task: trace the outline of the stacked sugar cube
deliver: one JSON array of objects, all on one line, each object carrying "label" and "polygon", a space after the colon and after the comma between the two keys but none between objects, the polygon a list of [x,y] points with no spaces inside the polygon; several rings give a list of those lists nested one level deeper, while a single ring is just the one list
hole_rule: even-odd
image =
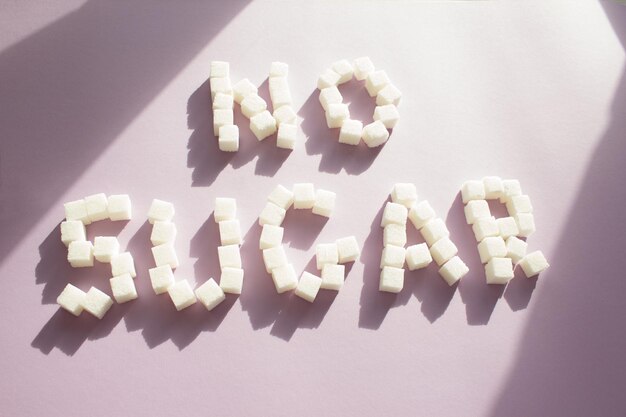
[{"label": "stacked sugar cube", "polygon": [[[496,176],[489,176],[479,180],[466,181],[461,188],[461,192],[467,224],[471,225],[478,245],[478,249],[481,261],[485,266],[486,279],[488,284],[507,284],[514,276],[514,265],[519,264],[528,277],[535,276],[550,266],[541,251],[536,251],[527,255],[527,243],[519,238],[528,238],[535,230],[533,209],[529,196],[523,194],[519,181],[514,179],[504,180]],[[488,203],[490,199],[497,199],[506,205],[509,216],[497,219],[491,215]]]},{"label": "stacked sugar cube", "polygon": [[234,124],[233,101],[234,97],[229,72],[229,63],[222,61],[212,61],[210,71],[210,85],[212,102],[214,135],[218,137],[218,145],[220,150],[226,152],[236,152],[239,148],[239,128]]},{"label": "stacked sugar cube", "polygon": [[265,100],[258,95],[258,89],[249,79],[245,78],[237,82],[233,87],[234,99],[240,106],[242,114],[250,120],[250,129],[259,141],[263,140],[276,132],[277,126],[275,118],[267,109],[267,104]]},{"label": "stacked sugar cube", "polygon": [[288,75],[288,64],[280,62],[271,62],[269,78],[269,88],[273,111],[273,116],[276,121],[277,129],[277,147],[284,149],[293,150],[297,141],[297,116],[293,108],[293,103],[287,79]]},{"label": "stacked sugar cube", "polygon": [[[325,112],[328,128],[340,128],[339,142],[351,145],[358,145],[362,138],[368,147],[376,147],[385,143],[389,138],[389,129],[394,129],[399,119],[399,114],[397,110],[402,94],[391,82],[385,71],[381,70],[377,71],[369,57],[359,57],[352,63],[345,59],[340,60],[334,63],[318,77],[317,87],[320,91],[319,100]],[[338,88],[339,85],[349,81],[354,77],[360,81],[365,80],[365,87],[371,97],[376,97],[376,107],[373,116],[373,122],[364,126],[362,121],[351,119],[348,106],[343,102],[343,98]]]}]

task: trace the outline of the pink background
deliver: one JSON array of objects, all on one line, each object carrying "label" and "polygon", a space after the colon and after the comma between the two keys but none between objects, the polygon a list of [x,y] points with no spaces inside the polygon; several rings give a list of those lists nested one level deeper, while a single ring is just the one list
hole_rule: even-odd
[{"label": "pink background", "polygon": [[[624,48],[626,37],[626,8],[611,2],[582,1],[518,2],[511,1],[441,2],[271,2],[62,1],[2,1],[0,17],[0,278],[0,416],[214,415],[219,416],[421,415],[438,416],[605,416],[626,414],[624,305],[626,170]],[[307,180],[338,193],[337,210],[327,223],[307,212],[290,212],[285,222],[288,255],[298,270],[313,270],[313,245],[354,233],[362,244],[364,253],[351,269],[340,293],[322,292],[314,304],[275,291],[260,257],[256,219],[271,188]],[[57,227],[63,216],[62,203],[96,192],[131,194],[135,216],[131,222],[90,225],[88,235],[115,234],[137,259],[139,300],[113,307],[101,322],[85,314],[77,319],[57,309],[55,299],[68,280],[85,290],[92,284],[110,293],[108,264],[80,270],[70,269]],[[553,266],[536,281],[518,275],[506,288],[487,286],[470,228],[465,225],[458,192],[461,182],[486,175],[518,178],[535,205],[537,232],[529,239],[530,249],[542,249]],[[209,313],[199,304],[177,314],[167,296],[154,296],[146,271],[152,265],[146,212],[152,197],[175,202],[179,235],[176,246],[182,264],[175,276],[199,283],[217,275],[217,229],[211,214],[215,196],[236,197],[245,238],[242,250],[246,272],[245,291]],[[377,292],[381,244],[380,214],[392,184],[411,181],[445,220],[471,272],[457,287],[448,288],[433,267],[406,274],[405,290],[397,296]],[[207,81],[210,60],[230,60],[233,81],[249,77],[267,98],[266,78],[271,60],[290,63],[290,84],[302,122],[301,142],[292,154],[275,149],[273,138],[258,144],[237,109],[243,148],[235,155],[220,154],[212,137]],[[403,92],[401,120],[385,147],[375,150],[340,146],[325,125],[315,88],[316,76],[334,60],[369,55]],[[354,116],[368,122],[374,105],[357,82],[342,87]]]}]

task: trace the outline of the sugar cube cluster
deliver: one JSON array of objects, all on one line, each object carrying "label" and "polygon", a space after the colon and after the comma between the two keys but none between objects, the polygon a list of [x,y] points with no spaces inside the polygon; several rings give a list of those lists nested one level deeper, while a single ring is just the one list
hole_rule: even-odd
[{"label": "sugar cube cluster", "polygon": [[230,78],[230,67],[228,62],[220,61],[212,61],[210,67],[210,77],[209,79],[212,103],[214,135],[218,137],[218,146],[221,151],[228,152],[235,152],[239,150],[239,129],[234,123],[234,90]]},{"label": "sugar cube cluster", "polygon": [[271,62],[269,78],[269,90],[272,103],[273,113],[277,128],[277,147],[289,150],[293,150],[296,146],[298,135],[297,116],[293,107],[293,102],[287,79],[288,75],[288,64],[280,62]]}]

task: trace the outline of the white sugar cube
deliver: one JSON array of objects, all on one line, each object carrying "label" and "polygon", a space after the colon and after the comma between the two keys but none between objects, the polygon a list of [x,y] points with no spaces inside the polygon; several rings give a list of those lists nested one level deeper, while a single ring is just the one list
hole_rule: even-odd
[{"label": "white sugar cube", "polygon": [[151,284],[156,295],[161,294],[167,291],[169,287],[173,285],[175,281],[172,269],[169,264],[149,269],[149,273]]},{"label": "white sugar cube", "polygon": [[272,278],[276,289],[278,293],[282,293],[286,291],[291,290],[297,287],[298,282],[296,273],[292,264],[287,264],[274,268],[271,272]]},{"label": "white sugar cube", "polygon": [[221,287],[217,284],[213,278],[211,278],[204,283],[195,290],[195,296],[209,311],[213,309],[223,301],[225,300],[225,296],[224,292]]},{"label": "white sugar cube", "polygon": [[242,268],[242,262],[240,253],[240,249],[238,245],[232,244],[234,245],[226,245],[218,247],[218,257],[221,270],[228,267],[235,268]]},{"label": "white sugar cube", "polygon": [[354,69],[351,63],[345,59],[334,62],[331,67],[333,71],[337,73],[340,77],[337,83],[340,84],[350,81],[352,78],[354,73]]},{"label": "white sugar cube", "polygon": [[287,265],[287,259],[286,254],[282,245],[281,246],[277,246],[263,250],[263,256],[264,264],[266,268],[266,272],[271,273],[273,269]]},{"label": "white sugar cube", "polygon": [[503,190],[500,197],[500,203],[506,203],[511,197],[515,196],[522,195],[522,191],[520,183],[518,180],[511,179],[509,180],[502,180]]},{"label": "white sugar cube", "polygon": [[173,219],[175,212],[174,206],[172,203],[164,201],[157,199],[153,199],[150,207],[148,213],[148,217],[149,223],[154,224],[155,221],[170,221]]},{"label": "white sugar cube", "polygon": [[464,211],[467,224],[471,225],[475,223],[478,219],[487,217],[491,217],[491,214],[489,206],[486,200],[471,200],[464,206]]},{"label": "white sugar cube", "polygon": [[293,207],[296,209],[312,209],[315,203],[316,195],[315,191],[314,184],[310,183],[297,183],[293,185],[293,195],[294,193]]},{"label": "white sugar cube", "polygon": [[513,263],[517,264],[527,253],[527,246],[528,246],[526,242],[514,236],[510,236],[506,241],[506,254],[505,256],[512,259]]},{"label": "white sugar cube", "polygon": [[225,220],[233,220],[236,218],[237,206],[235,198],[218,197],[215,199],[214,216],[215,222],[218,223]]},{"label": "white sugar cube", "polygon": [[170,243],[164,244],[152,247],[152,251],[153,257],[155,261],[155,265],[158,266],[169,265],[173,270],[179,266],[179,263],[174,246]]},{"label": "white sugar cube", "polygon": [[129,196],[125,194],[120,195],[112,195],[108,196],[107,203],[109,218],[113,221],[130,220],[132,216],[131,200]]},{"label": "white sugar cube", "polygon": [[363,127],[362,136],[363,140],[369,148],[380,146],[385,143],[386,143],[389,138],[389,132],[385,126],[381,121],[375,121]]},{"label": "white sugar cube", "polygon": [[232,86],[233,94],[235,101],[240,104],[244,99],[250,95],[257,95],[258,91],[257,87],[248,79],[244,78]]},{"label": "white sugar cube", "polygon": [[440,266],[449,260],[457,254],[458,250],[456,246],[448,237],[444,237],[435,242],[431,247],[430,250],[432,257],[439,266]]},{"label": "white sugar cube", "polygon": [[288,64],[281,62],[272,62],[270,67],[270,71],[269,76],[272,77],[287,77],[288,75],[288,68],[289,68]]},{"label": "white sugar cube", "polygon": [[213,121],[214,135],[219,137],[219,132],[221,127],[234,124],[234,114],[232,109],[214,109],[213,112]]},{"label": "white sugar cube", "polygon": [[112,276],[117,276],[127,274],[134,278],[136,277],[136,271],[133,258],[130,252],[124,252],[111,257],[111,264]]},{"label": "white sugar cube", "polygon": [[284,228],[274,225],[268,224],[263,225],[263,226],[259,242],[259,248],[262,250],[274,247],[281,246],[284,233]]},{"label": "white sugar cube", "polygon": [[80,315],[83,310],[83,306],[86,293],[73,285],[68,283],[64,289],[58,297],[56,301],[59,306],[70,313],[76,316]]},{"label": "white sugar cube", "polygon": [[341,103],[333,103],[328,105],[328,109],[326,111],[326,119],[328,128],[340,128],[345,120],[350,119],[350,115],[348,105]]},{"label": "white sugar cube", "polygon": [[458,281],[468,273],[469,269],[465,263],[457,256],[455,256],[444,264],[439,270],[439,273],[449,286],[451,286]]},{"label": "white sugar cube", "polygon": [[224,268],[221,272],[220,282],[219,285],[225,293],[236,294],[241,294],[243,283],[244,274],[244,270],[240,268]]},{"label": "white sugar cube", "polygon": [[538,250],[528,254],[522,259],[519,263],[524,273],[527,277],[531,277],[535,276],[544,271],[550,266],[542,252]]},{"label": "white sugar cube", "polygon": [[510,197],[506,203],[506,207],[508,212],[511,216],[521,213],[533,213],[533,207],[531,203],[530,199],[528,195],[520,195],[518,196],[514,196]]},{"label": "white sugar cube", "polygon": [[365,86],[368,92],[371,97],[375,97],[384,87],[390,84],[390,80],[385,71],[383,70],[370,72],[367,76]]},{"label": "white sugar cube", "polygon": [[120,304],[136,299],[138,296],[135,286],[134,281],[130,274],[126,273],[121,275],[110,278],[110,283],[113,296],[116,302]]},{"label": "white sugar cube", "polygon": [[254,134],[256,138],[260,141],[275,133],[277,129],[276,121],[269,112],[266,110],[250,118],[250,128]]},{"label": "white sugar cube", "polygon": [[323,243],[316,246],[316,261],[317,269],[320,270],[322,269],[324,265],[331,264],[337,264],[339,261],[338,245],[335,243]]},{"label": "white sugar cube", "polygon": [[65,218],[69,221],[73,220],[82,221],[86,225],[91,223],[87,210],[85,200],[84,199],[68,202],[64,204]]},{"label": "white sugar cube", "polygon": [[534,233],[536,229],[534,219],[534,215],[531,213],[519,213],[513,216],[517,224],[519,232],[517,236],[523,237],[527,237]]},{"label": "white sugar cube", "polygon": [[239,220],[225,220],[218,223],[221,242],[222,245],[234,245],[232,244],[240,245],[242,242],[242,234]]},{"label": "white sugar cube", "polygon": [[294,125],[297,123],[297,115],[292,106],[288,105],[284,105],[274,109],[273,116],[276,121],[277,126],[280,127],[282,123]]},{"label": "white sugar cube", "polygon": [[427,223],[435,217],[435,211],[426,199],[414,205],[410,210],[408,216],[415,228],[419,230]]},{"label": "white sugar cube", "polygon": [[71,266],[76,268],[79,267],[91,267],[94,265],[93,246],[90,241],[73,241],[69,243],[67,259]]},{"label": "white sugar cube", "polygon": [[229,63],[224,61],[212,61],[210,65],[210,78],[229,77]]},{"label": "white sugar cube", "polygon": [[375,69],[374,65],[370,59],[371,58],[367,57],[362,57],[355,59],[353,63],[354,71],[355,78],[360,81],[365,80],[370,73],[372,73]]},{"label": "white sugar cube", "polygon": [[261,226],[267,225],[271,225],[280,226],[284,219],[286,214],[286,210],[282,208],[271,202],[267,202],[265,206],[259,216],[259,220],[258,221]]},{"label": "white sugar cube", "polygon": [[273,190],[268,197],[267,200],[282,208],[286,210],[290,208],[293,203],[294,199],[294,193],[282,185],[278,184]]},{"label": "white sugar cube", "polygon": [[321,90],[322,89],[334,86],[336,86],[341,78],[340,75],[331,69],[326,69],[319,77],[317,81],[317,88]]},{"label": "white sugar cube", "polygon": [[485,264],[495,257],[501,258],[507,256],[507,249],[504,240],[499,236],[492,236],[484,238],[478,245],[478,250],[481,262]]},{"label": "white sugar cube", "polygon": [[381,270],[379,286],[379,291],[389,292],[394,293],[399,293],[403,289],[404,279],[404,269],[400,268],[386,266]]},{"label": "white sugar cube", "polygon": [[396,203],[392,202],[387,202],[384,209],[381,221],[381,227],[385,227],[389,224],[396,224],[400,225],[405,226],[407,221],[408,215],[408,211],[407,207],[401,204]]},{"label": "white sugar cube", "polygon": [[85,197],[85,204],[89,218],[91,222],[104,220],[109,218],[107,206],[108,206],[108,201],[106,196],[103,192]]},{"label": "white sugar cube", "polygon": [[405,255],[406,263],[408,267],[411,271],[423,268],[429,265],[433,260],[429,249],[426,243],[422,243],[410,246],[406,250]]},{"label": "white sugar cube", "polygon": [[476,241],[479,242],[487,237],[494,236],[499,236],[500,231],[495,217],[485,217],[479,219],[472,225],[472,229],[474,233]]},{"label": "white sugar cube", "polygon": [[320,289],[336,290],[336,291],[340,290],[344,283],[345,279],[345,265],[340,265],[327,264],[323,266],[321,274],[322,281]]},{"label": "white sugar cube", "polygon": [[318,294],[322,282],[321,278],[308,272],[303,272],[303,273],[295,289],[295,295],[309,302],[313,302]]},{"label": "white sugar cube", "polygon": [[382,106],[389,105],[398,106],[400,102],[402,95],[401,91],[396,87],[392,84],[386,84],[378,93],[376,97],[376,102],[377,106]]},{"label": "white sugar cube", "polygon": [[339,90],[336,86],[326,88],[322,89],[319,94],[319,100],[324,110],[327,111],[330,104],[339,104],[343,102],[343,97]]},{"label": "white sugar cube", "polygon": [[487,176],[482,179],[484,185],[485,191],[485,199],[496,199],[500,198],[504,190],[504,187],[501,178],[497,176]]},{"label": "white sugar cube", "polygon": [[67,246],[73,241],[82,241],[86,240],[86,231],[85,226],[83,222],[78,220],[71,220],[67,221],[63,221],[60,226],[61,232],[61,239],[63,243]]},{"label": "white sugar cube", "polygon": [[336,240],[337,247],[338,253],[338,262],[343,264],[344,263],[351,262],[356,260],[360,254],[360,249],[357,241],[355,236],[350,236],[342,238]]},{"label": "white sugar cube", "polygon": [[216,78],[211,78],[210,80],[211,100],[213,101],[218,93],[224,93],[222,94],[232,95],[233,93],[230,78],[226,77],[220,77]]},{"label": "white sugar cube", "polygon": [[111,307],[113,305],[113,301],[110,296],[105,293],[94,287],[91,287],[87,292],[83,301],[83,306],[84,310],[93,315],[99,319],[102,319],[106,313]]},{"label": "white sugar cube", "polygon": [[249,118],[266,110],[267,108],[267,103],[260,96],[256,95],[250,95],[241,101],[241,109],[242,113],[245,117]]},{"label": "white sugar cube", "polygon": [[285,149],[294,150],[297,140],[297,126],[292,124],[283,123],[279,125],[277,133],[277,140],[276,144],[278,148]]},{"label": "white sugar cube", "polygon": [[213,110],[218,109],[233,109],[234,105],[234,100],[233,95],[221,93],[217,93],[213,101],[212,108]]},{"label": "white sugar cube", "polygon": [[407,240],[406,226],[395,224],[389,224],[384,227],[383,238],[383,246],[391,245],[405,247]]},{"label": "white sugar cube", "polygon": [[393,129],[396,125],[399,120],[399,113],[396,106],[392,104],[386,104],[388,105],[377,106],[374,111],[373,120],[376,121],[380,121],[384,124],[387,129]]},{"label": "white sugar cube", "polygon": [[380,267],[390,266],[392,267],[401,268],[404,266],[406,254],[406,249],[403,247],[391,245],[386,245],[383,250],[381,258]]},{"label": "white sugar cube", "polygon": [[449,237],[450,234],[444,222],[441,218],[435,218],[424,225],[420,230],[421,235],[429,246],[431,246],[440,239],[445,237]]},{"label": "white sugar cube", "polygon": [[153,226],[150,238],[153,246],[157,246],[166,243],[173,243],[175,239],[177,234],[177,230],[175,224],[171,222],[167,221],[154,221]]},{"label": "white sugar cube", "polygon": [[363,124],[361,121],[349,119],[345,119],[340,129],[339,138],[339,143],[342,143],[350,145],[357,145],[360,143],[363,129]]},{"label": "white sugar cube", "polygon": [[515,220],[513,217],[505,217],[496,219],[497,225],[498,223],[499,233],[502,238],[506,240],[509,236],[517,236],[519,233],[519,229]]},{"label": "white sugar cube", "polygon": [[270,95],[272,91],[284,90],[288,90],[289,89],[289,85],[286,77],[280,76],[276,76],[278,77],[270,77],[269,80],[269,87]]},{"label": "white sugar cube", "polygon": [[177,311],[180,311],[196,303],[197,301],[196,296],[191,286],[187,280],[180,280],[171,285],[167,290],[168,293]]},{"label": "white sugar cube", "polygon": [[292,97],[289,89],[285,88],[279,89],[270,89],[270,97],[274,108],[279,108],[283,106],[291,106],[293,103]]},{"label": "white sugar cube", "polygon": [[467,181],[462,185],[461,191],[462,200],[465,205],[470,201],[475,200],[485,200],[485,190],[483,182],[475,180]]},{"label": "white sugar cube", "polygon": [[509,282],[514,276],[513,265],[511,259],[502,257],[494,257],[489,260],[485,267],[486,280],[487,284],[505,284]]},{"label": "white sugar cube", "polygon": [[312,209],[312,213],[318,215],[326,217],[330,217],[335,207],[336,193],[322,189],[318,189],[316,192],[315,201]]},{"label": "white sugar cube", "polygon": [[218,146],[221,151],[226,152],[237,152],[239,149],[239,130],[238,126],[234,125],[224,125],[219,128],[218,137]]},{"label": "white sugar cube", "polygon": [[411,208],[416,203],[418,198],[416,188],[414,184],[410,183],[396,183],[393,188],[391,194],[391,198],[392,202],[404,205],[408,208]]},{"label": "white sugar cube", "polygon": [[120,250],[120,246],[119,242],[117,238],[112,236],[96,236],[94,239],[93,253],[96,260],[100,262],[110,262],[112,257],[118,255]]}]

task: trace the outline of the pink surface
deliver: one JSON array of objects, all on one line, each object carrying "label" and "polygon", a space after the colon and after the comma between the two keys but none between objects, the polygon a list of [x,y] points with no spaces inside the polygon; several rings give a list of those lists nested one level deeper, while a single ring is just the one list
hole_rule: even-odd
[{"label": "pink surface", "polygon": [[[623,319],[626,230],[622,212],[626,197],[625,86],[623,76],[626,8],[610,2],[384,2],[214,2],[68,1],[4,3],[0,17],[0,231],[0,316],[0,416],[208,415],[300,415],[558,416],[623,415],[626,411]],[[80,271],[68,267],[57,227],[63,216],[62,202],[98,192],[131,194],[135,218],[127,223],[101,223],[89,226],[89,235],[115,233],[137,259],[139,300],[114,307],[101,322],[86,315],[76,318],[57,309],[55,299],[68,280],[84,289],[93,284],[110,293],[108,264]],[[285,222],[288,254],[298,270],[313,270],[313,245],[354,233],[364,252],[350,270],[340,293],[322,292],[314,304],[275,291],[260,257],[256,219],[270,190],[278,183],[288,185],[306,180],[338,193],[337,210],[328,222],[305,212],[290,212]],[[535,207],[538,232],[529,239],[530,249],[542,249],[553,266],[536,281],[518,276],[504,289],[487,285],[470,228],[464,224],[459,184],[486,175],[519,178]],[[199,304],[177,314],[167,296],[153,295],[146,270],[152,266],[146,210],[155,196],[176,203],[179,237],[175,245],[182,263],[175,276],[199,283],[217,275],[217,229],[211,214],[215,196],[237,197],[245,242],[242,249],[246,273],[244,291],[209,313]],[[435,266],[407,275],[404,292],[396,296],[377,292],[381,244],[380,214],[393,182],[412,181],[446,221],[471,273],[452,289],[438,277]],[[258,144],[237,111],[242,133],[242,150],[233,156],[220,153],[212,136],[206,77],[211,59],[230,60],[233,80],[249,77],[267,98],[266,76],[272,59],[290,63],[290,83],[302,123],[302,142],[292,154],[275,149],[274,138]],[[400,122],[387,145],[377,150],[338,146],[336,132],[326,129],[314,86],[318,74],[334,60],[369,55],[404,93]],[[353,115],[368,121],[374,106],[358,83],[343,87]]]}]

